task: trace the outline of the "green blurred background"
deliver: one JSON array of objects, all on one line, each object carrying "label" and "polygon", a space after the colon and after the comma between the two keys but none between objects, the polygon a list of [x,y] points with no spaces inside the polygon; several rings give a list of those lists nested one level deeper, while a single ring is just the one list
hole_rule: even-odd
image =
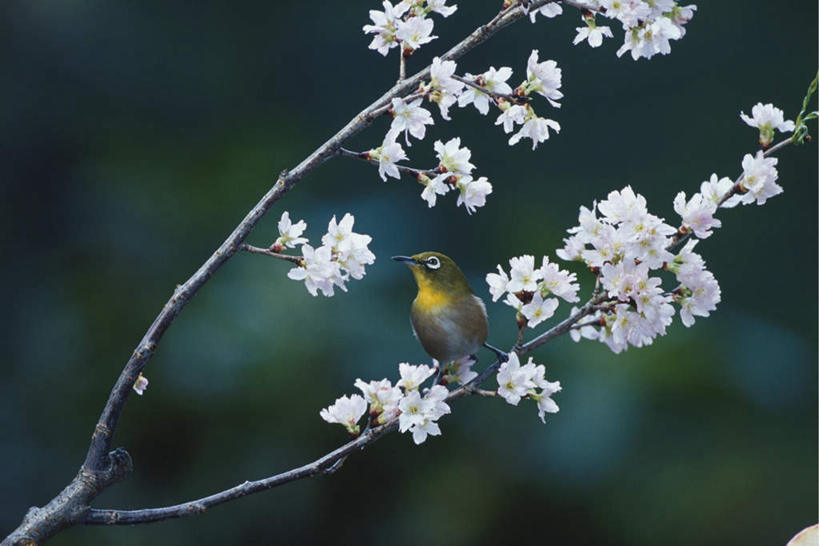
[{"label": "green blurred background", "polygon": [[[377,2],[144,2],[8,0],[0,4],[2,206],[2,380],[0,384],[0,536],[17,525],[28,506],[45,504],[75,474],[108,391],[128,356],[170,293],[206,259],[283,169],[293,166],[396,80],[397,63],[370,51],[361,29]],[[152,381],[145,397],[131,396],[115,438],[135,458],[135,474],[97,499],[97,507],[137,508],[180,502],[305,463],[345,441],[343,429],[323,423],[317,411],[353,388],[355,378],[395,378],[397,362],[427,360],[408,327],[408,309],[415,290],[409,273],[388,256],[434,248],[455,257],[480,295],[488,297],[483,277],[494,265],[520,253],[552,254],[582,206],[628,184],[647,197],[651,210],[676,222],[670,201],[679,189],[691,193],[712,173],[735,177],[743,154],[755,149],[756,133],[737,118],[759,100],[780,105],[792,120],[817,63],[815,2],[705,2],[670,55],[639,62],[614,57],[622,35],[597,50],[569,44],[580,19],[572,9],[559,20],[516,24],[460,61],[463,72],[510,64],[518,82],[531,48],[563,68],[563,109],[539,108],[561,123],[563,131],[533,152],[524,144],[509,148],[501,131],[471,108],[453,111],[455,122],[437,125],[409,150],[417,166],[432,165],[432,141],[460,135],[495,190],[486,207],[470,218],[449,194],[431,211],[410,179],[383,184],[370,165],[335,159],[300,183],[255,230],[249,241],[269,245],[282,210],[309,221],[308,236],[317,241],[332,214],[355,213],[357,231],[371,234],[378,259],[366,277],[332,299],[314,298],[286,275],[289,265],[257,256],[238,255],[209,282],[170,329],[145,373]],[[416,448],[408,436],[393,434],[348,461],[340,472],[232,502],[195,518],[129,528],[80,527],[59,534],[53,544],[220,544],[224,543],[455,544],[530,542],[554,544],[780,544],[817,518],[817,152],[815,144],[781,152],[779,171],[785,193],[763,206],[724,211],[724,227],[699,247],[722,285],[723,301],[715,315],[686,330],[678,322],[650,348],[613,355],[601,344],[558,339],[534,355],[565,388],[556,398],[562,410],[543,426],[530,403],[515,408],[493,399],[462,399],[442,422],[443,436]],[[499,1],[470,0],[452,18],[435,20],[439,39],[409,60],[411,73],[496,12]],[[513,315],[501,303],[489,305],[492,343],[508,347],[514,340]],[[378,146],[388,122],[383,120],[348,144],[358,150]]]}]

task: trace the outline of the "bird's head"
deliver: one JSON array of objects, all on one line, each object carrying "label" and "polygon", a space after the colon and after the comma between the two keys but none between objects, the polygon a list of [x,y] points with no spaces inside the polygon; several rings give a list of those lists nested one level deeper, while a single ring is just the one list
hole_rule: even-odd
[{"label": "bird's head", "polygon": [[393,256],[393,260],[405,263],[409,267],[413,274],[420,291],[429,290],[447,293],[451,295],[466,293],[471,294],[472,290],[464,275],[452,259],[442,253],[429,251],[409,256]]}]

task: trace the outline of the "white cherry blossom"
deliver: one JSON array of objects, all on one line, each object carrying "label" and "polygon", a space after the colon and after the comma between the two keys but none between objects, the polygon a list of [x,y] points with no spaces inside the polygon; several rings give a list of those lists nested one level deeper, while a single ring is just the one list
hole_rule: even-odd
[{"label": "white cherry blossom", "polygon": [[397,167],[396,163],[407,159],[407,156],[400,144],[395,141],[396,133],[388,132],[382,145],[377,149],[369,151],[369,156],[379,162],[378,170],[379,174],[383,181],[387,181],[387,175],[400,180],[400,172]]},{"label": "white cherry blossom", "polygon": [[304,281],[308,292],[315,297],[320,290],[325,296],[330,297],[334,295],[334,286],[337,285],[345,290],[339,263],[333,260],[332,249],[326,245],[315,249],[307,243],[301,247],[303,265],[297,266],[288,271],[288,278],[295,280]]},{"label": "white cherry blossom", "polygon": [[537,48],[531,52],[527,62],[527,75],[528,79],[527,83],[529,91],[538,93],[547,99],[554,107],[559,108],[560,104],[557,101],[564,97],[559,90],[562,84],[562,76],[561,69],[557,67],[557,63],[552,60],[547,60],[539,63],[539,54]]},{"label": "white cherry blossom", "polygon": [[461,140],[458,136],[448,141],[444,144],[439,140],[434,143],[434,149],[439,160],[440,168],[446,172],[464,174],[469,175],[475,167],[470,161],[471,155],[469,148],[460,146]]},{"label": "white cherry blossom", "polygon": [[426,184],[421,194],[421,198],[426,201],[430,209],[436,205],[438,195],[443,195],[449,192],[453,187],[447,182],[451,175],[450,173],[442,173],[430,179],[426,176]]},{"label": "white cherry blossom", "polygon": [[675,198],[673,203],[674,209],[681,217],[683,226],[693,231],[698,238],[703,239],[709,237],[712,233],[712,229],[721,227],[721,221],[713,216],[717,209],[716,204],[704,196],[700,193],[694,194],[687,203],[685,192],[679,192]]},{"label": "white cherry blossom", "polygon": [[378,381],[371,381],[367,383],[360,379],[356,379],[355,387],[362,391],[363,396],[368,403],[370,408],[370,414],[377,418],[376,422],[381,424],[395,417],[398,413],[398,405],[403,397],[403,393],[399,387],[393,386],[389,380],[385,379]]},{"label": "white cherry blossom", "polygon": [[517,406],[523,397],[536,387],[531,371],[522,367],[517,354],[513,352],[511,352],[507,361],[500,365],[496,378],[498,385],[498,395],[504,399],[507,403]]},{"label": "white cherry blossom", "polygon": [[416,390],[427,379],[435,373],[435,369],[425,364],[417,365],[413,365],[406,363],[399,363],[399,372],[401,379],[396,385],[403,388],[407,391]]},{"label": "white cherry blossom", "polygon": [[536,23],[536,15],[539,14],[547,18],[553,18],[563,13],[562,6],[557,2],[550,2],[537,9],[529,11],[529,16],[532,23]]},{"label": "white cherry blossom", "polygon": [[367,410],[367,403],[362,396],[355,394],[349,397],[343,396],[337,399],[334,404],[320,411],[320,417],[329,423],[337,423],[342,425],[352,434],[358,434],[359,431],[358,422]]},{"label": "white cherry blossom", "polygon": [[[701,182],[700,191],[704,198],[716,206],[726,194],[730,191],[734,184],[731,179],[726,177],[720,178],[716,174],[712,174],[709,180]],[[720,207],[729,208],[737,203],[729,205],[728,200]]]},{"label": "white cherry blossom", "polygon": [[510,270],[510,281],[506,289],[511,293],[523,291],[530,292],[535,292],[538,287],[538,283],[543,277],[543,273],[539,268],[535,269],[535,260],[533,255],[524,255],[519,257],[514,257],[509,260]]},{"label": "white cherry blossom", "polygon": [[409,142],[408,133],[420,140],[424,138],[426,131],[426,125],[433,125],[434,121],[430,112],[424,108],[420,106],[423,99],[419,98],[409,103],[399,98],[392,98],[391,107],[393,118],[390,129],[390,133],[404,133],[406,142],[409,146]]},{"label": "white cherry blossom", "polygon": [[387,0],[383,0],[384,11],[370,10],[369,14],[371,19],[374,24],[364,26],[363,31],[367,34],[376,34],[368,47],[379,52],[381,55],[386,56],[389,50],[399,44],[396,38],[396,26],[401,17],[406,11],[408,6],[405,3],[401,2],[394,6]]},{"label": "white cherry blossom", "polygon": [[509,139],[509,145],[515,145],[523,138],[530,138],[532,141],[532,150],[536,149],[537,145],[542,142],[548,140],[550,128],[556,132],[560,131],[560,124],[554,120],[533,116],[526,121],[518,132]]},{"label": "white cherry blossom", "polygon": [[769,146],[773,140],[775,130],[782,132],[793,132],[795,127],[793,120],[785,120],[783,111],[770,103],[766,104],[758,103],[752,107],[752,116],[748,116],[743,112],[740,113],[740,119],[750,126],[758,128],[760,132],[760,144],[764,147]]},{"label": "white cherry blossom", "polygon": [[[482,74],[477,76],[467,73],[466,77],[489,91],[503,95],[510,95],[513,89],[506,83],[513,73],[511,67],[502,67],[496,70],[493,66],[490,69]],[[488,114],[490,101],[490,96],[486,93],[468,85],[458,98],[458,106],[463,107],[473,103],[475,107],[482,115]]]},{"label": "white cherry blossom", "polygon": [[521,313],[528,320],[527,325],[531,328],[537,327],[537,325],[553,316],[559,304],[556,298],[544,298],[539,291],[533,294],[532,300],[521,308]]},{"label": "white cherry blossom", "polygon": [[490,293],[493,301],[496,301],[502,297],[507,291],[510,280],[508,276],[500,265],[497,265],[498,273],[489,273],[486,277],[486,281],[489,286]]},{"label": "white cherry blossom", "polygon": [[307,238],[301,236],[307,227],[307,223],[303,220],[293,223],[290,219],[288,211],[284,211],[278,223],[279,236],[274,243],[274,250],[279,251],[284,248],[294,248],[297,246],[308,242]]},{"label": "white cherry blossom", "polygon": [[464,205],[469,215],[474,213],[476,209],[484,206],[486,202],[486,197],[493,192],[492,184],[488,181],[486,177],[482,177],[475,179],[467,175],[460,175],[458,179],[456,186],[460,192],[457,199],[456,206]]},{"label": "white cherry blossom", "polygon": [[602,45],[603,39],[605,37],[613,38],[613,34],[609,26],[598,26],[594,23],[594,19],[593,18],[586,20],[587,26],[576,28],[577,34],[573,41],[573,45],[576,45],[584,41],[588,41],[589,46],[596,48]]},{"label": "white cherry blossom", "polygon": [[542,260],[542,264],[540,269],[542,280],[539,286],[539,291],[544,294],[553,294],[561,298],[567,302],[575,302],[579,300],[577,293],[579,290],[579,286],[576,281],[576,274],[560,269],[557,264],[550,262],[548,256],[544,256]]},{"label": "white cherry blossom", "polygon": [[740,201],[743,205],[753,204],[762,205],[770,198],[783,192],[783,188],[776,183],[778,172],[775,166],[778,162],[777,158],[766,158],[761,150],[756,155],[746,154],[742,162],[743,173],[741,179],[741,186],[746,192],[741,196]]},{"label": "white cherry blossom", "polygon": [[422,45],[428,43],[438,37],[431,34],[434,26],[434,21],[421,16],[410,17],[407,21],[399,20],[396,23],[396,28],[395,37],[402,42],[404,48],[412,50],[418,49]]},{"label": "white cherry blossom", "polygon": [[447,0],[427,0],[426,3],[427,7],[430,11],[435,12],[441,15],[446,18],[453,14],[457,9],[457,5],[447,6],[446,3]]}]

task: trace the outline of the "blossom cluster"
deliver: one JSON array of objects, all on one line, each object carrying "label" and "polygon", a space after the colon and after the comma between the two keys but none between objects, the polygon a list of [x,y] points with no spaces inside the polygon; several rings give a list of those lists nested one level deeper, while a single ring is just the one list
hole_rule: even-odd
[{"label": "blossom cluster", "polygon": [[[576,28],[577,33],[573,43],[576,45],[584,41],[594,48],[601,46],[604,37],[612,38],[613,34],[609,26],[597,26],[596,15],[619,22],[624,32],[624,42],[617,52],[618,57],[629,51],[634,61],[643,58],[649,59],[656,54],[670,54],[670,41],[681,39],[685,34],[685,26],[692,18],[697,8],[696,5],[681,6],[673,0],[585,0],[580,2],[582,26]],[[538,13],[551,19],[562,13],[562,8],[558,2],[551,2],[529,13],[533,23]]]},{"label": "blossom cluster", "polygon": [[281,252],[286,248],[293,248],[300,246],[302,256],[297,266],[288,272],[288,277],[294,280],[303,281],[309,293],[315,296],[320,292],[327,297],[333,296],[335,286],[346,291],[346,282],[352,279],[360,280],[366,275],[366,266],[375,262],[375,256],[368,248],[371,236],[353,232],[354,216],[347,212],[339,222],[334,215],[328,225],[327,233],[322,236],[322,245],[316,248],[310,245],[308,239],[302,236],[308,225],[302,220],[293,223],[285,210],[278,223],[279,236],[271,247],[272,252]]},{"label": "blossom cluster", "polygon": [[[704,269],[704,261],[688,246],[676,257],[669,249],[678,230],[648,211],[645,198],[628,186],[620,191],[613,191],[602,201],[591,208],[581,207],[577,226],[568,230],[571,236],[564,240],[565,246],[556,252],[561,259],[582,261],[597,274],[607,307],[597,311],[589,325],[571,333],[576,341],[580,336],[603,341],[616,353],[631,345],[639,347],[650,344],[656,336],[664,334],[675,312],[672,302],[676,301],[687,310],[686,315],[693,324],[693,315],[707,316],[720,300],[719,286],[711,273]],[[659,270],[665,269],[676,272],[679,286],[672,294],[663,289]],[[717,225],[712,214],[696,216],[698,230],[703,233]],[[707,201],[716,212],[716,203],[701,197],[692,199],[690,203]],[[674,203],[679,206],[686,203],[682,193]],[[684,262],[686,267],[674,268]],[[692,204],[691,218],[695,217]]]},{"label": "blossom cluster", "polygon": [[[492,192],[492,184],[484,177],[475,177],[472,172],[474,166],[468,162],[459,169],[451,169],[441,158],[440,148],[454,146],[463,156],[472,154],[467,147],[460,147],[460,139],[434,143],[440,162],[437,168],[425,171],[397,165],[410,158],[397,137],[403,134],[404,145],[410,146],[410,137],[422,140],[426,133],[426,127],[435,123],[432,113],[423,106],[424,99],[439,106],[440,117],[450,121],[449,109],[456,104],[462,108],[472,104],[481,115],[488,115],[491,103],[500,111],[494,123],[504,128],[510,146],[530,138],[533,150],[561,128],[559,122],[537,114],[531,103],[532,94],[540,94],[555,108],[560,108],[562,72],[554,60],[540,61],[538,50],[533,50],[527,60],[526,79],[514,89],[508,82],[513,75],[510,66],[491,67],[482,73],[458,75],[456,61],[435,57],[430,67],[430,80],[422,82],[416,91],[403,98],[392,98],[388,112],[394,119],[380,146],[368,151],[364,156],[377,163],[382,181],[388,177],[399,178],[402,170],[413,174],[424,187],[420,196],[432,208],[440,196],[457,189],[458,195],[457,206],[463,205],[469,214],[485,205],[487,196]],[[625,32],[625,43],[617,52],[619,56],[630,50],[633,59],[649,58],[658,53],[667,54],[670,50],[669,40],[681,39],[685,32],[685,25],[693,16],[696,5],[680,6],[673,0],[585,0],[578,5],[584,25],[578,28],[574,44],[586,41],[593,47],[601,45],[603,38],[613,36],[609,26],[596,26],[595,18],[597,14],[620,22]],[[457,10],[457,5],[447,6],[445,0],[399,0],[396,4],[383,0],[383,10],[370,10],[371,23],[363,27],[364,33],[374,37],[368,47],[386,56],[391,49],[398,47],[401,55],[407,57],[420,47],[436,38],[433,34],[434,22],[430,15],[434,13],[447,17]],[[550,2],[527,13],[534,23],[538,14],[550,18],[560,15],[563,9],[559,2]],[[528,11],[528,2],[505,0],[504,8],[519,3]]]},{"label": "blossom cluster", "polygon": [[551,396],[561,390],[560,382],[550,382],[545,379],[545,366],[534,363],[531,357],[525,365],[521,365],[517,354],[513,352],[509,356],[508,360],[500,365],[496,378],[498,385],[498,395],[508,403],[515,406],[524,398],[530,398],[536,402],[540,419],[545,423],[545,413],[557,413],[559,409]]},{"label": "blossom cluster", "polygon": [[[736,183],[714,174],[700,185],[700,190],[689,199],[680,191],[673,200],[674,211],[681,217],[679,228],[675,228],[648,211],[646,199],[629,186],[609,193],[606,199],[593,203],[591,208],[580,207],[577,226],[570,228],[563,247],[555,252],[562,260],[583,262],[597,277],[594,312],[573,327],[570,333],[575,342],[582,338],[597,339],[618,353],[631,345],[638,347],[651,344],[657,335],[664,335],[678,305],[681,320],[685,326],[693,325],[696,317],[707,317],[721,300],[721,290],[715,276],[706,269],[704,259],[694,251],[699,239],[707,238],[723,224],[714,216],[719,208],[730,208],[740,203],[761,205],[784,190],[777,183],[777,159],[768,157],[760,150],[755,155],[747,154],[742,159],[742,174]],[[532,327],[553,316],[558,304],[557,296],[569,302],[578,301],[575,274],[561,270],[544,256],[542,268],[536,269],[534,256],[525,255],[509,260],[509,275],[498,265],[498,273],[489,273],[486,278],[494,302],[507,293],[505,303],[518,310],[518,322]],[[753,117],[740,114],[748,125],[759,128],[763,147],[768,132],[793,130],[794,122],[784,120],[782,111],[770,105],[757,104],[752,111]],[[676,288],[663,290],[662,270],[675,275]],[[675,252],[681,242],[691,236],[695,237]],[[578,309],[573,307],[571,315],[576,316]]]},{"label": "blossom cluster", "polygon": [[[481,74],[461,77],[456,74],[457,66],[454,61],[435,58],[431,65],[429,81],[421,84],[416,92],[406,98],[393,98],[389,110],[393,121],[380,147],[366,151],[366,158],[378,162],[379,174],[384,182],[389,177],[400,178],[402,166],[397,164],[410,158],[399,140],[402,135],[405,146],[411,146],[410,137],[420,140],[424,139],[427,126],[435,123],[432,113],[423,106],[424,98],[438,106],[440,116],[445,120],[450,120],[450,108],[456,104],[462,108],[473,105],[480,114],[489,114],[490,103],[496,106],[500,112],[494,124],[502,126],[505,133],[513,133],[508,144],[514,145],[524,138],[532,139],[533,148],[550,137],[550,131],[560,131],[558,122],[538,116],[529,102],[530,94],[538,94],[547,99],[552,106],[560,107],[562,75],[554,60],[539,61],[538,50],[533,50],[527,61],[527,78],[514,91],[506,81],[513,75],[510,67],[491,68]],[[410,170],[424,187],[420,196],[430,207],[435,206],[438,197],[456,189],[458,194],[456,206],[463,206],[470,214],[486,204],[486,198],[492,191],[492,184],[485,178],[473,175],[474,165],[470,162],[471,152],[457,137],[446,142],[436,141],[434,146],[439,166],[429,171]]]},{"label": "blossom cluster", "polygon": [[504,303],[518,310],[519,320],[532,328],[553,316],[559,304],[558,297],[568,302],[577,302],[579,286],[576,281],[576,274],[562,270],[546,256],[543,257],[541,267],[535,268],[535,257],[529,254],[509,259],[510,271],[508,275],[500,265],[496,266],[498,273],[489,273],[486,278],[493,301],[497,301],[506,293]]},{"label": "blossom cluster", "polygon": [[421,46],[437,38],[432,34],[434,27],[434,20],[426,17],[434,12],[446,18],[457,10],[457,5],[447,6],[445,0],[400,0],[395,6],[388,0],[383,0],[384,11],[370,10],[369,14],[373,24],[363,26],[364,33],[374,35],[372,41],[368,47],[384,56],[388,54],[390,49],[400,46],[400,54],[409,55]]},{"label": "blossom cluster", "polygon": [[[350,434],[356,435],[360,433],[359,422],[365,413],[369,413],[369,424],[381,425],[398,418],[399,429],[401,433],[411,432],[415,444],[423,443],[427,437],[440,435],[441,431],[437,421],[444,415],[451,412],[446,400],[450,392],[444,385],[435,385],[421,393],[421,385],[436,372],[436,368],[425,364],[415,365],[400,362],[399,367],[400,380],[394,385],[387,379],[366,382],[358,378],[354,386],[363,393],[339,397],[331,406],[320,411],[321,418],[330,423],[342,424]],[[469,369],[471,362],[464,365]]]},{"label": "blossom cluster", "polygon": [[[367,427],[387,424],[397,419],[399,432],[412,434],[414,444],[421,444],[430,436],[442,435],[438,420],[452,411],[446,402],[451,393],[446,385],[460,384],[466,385],[479,376],[472,368],[476,361],[473,357],[469,356],[444,365],[440,373],[441,383],[422,389],[422,385],[438,371],[443,364],[433,360],[433,365],[400,363],[398,367],[400,378],[394,385],[387,379],[368,381],[357,378],[354,385],[362,394],[343,395],[331,405],[320,411],[320,417],[328,422],[342,425],[353,436],[361,433],[360,420],[368,413]],[[560,382],[550,382],[545,379],[545,367],[534,363],[530,357],[528,364],[521,366],[518,356],[514,353],[500,366],[497,376],[498,386],[497,395],[516,407],[521,399],[528,398],[536,402],[540,419],[545,422],[545,413],[556,413],[559,407],[550,397],[561,390]]]}]

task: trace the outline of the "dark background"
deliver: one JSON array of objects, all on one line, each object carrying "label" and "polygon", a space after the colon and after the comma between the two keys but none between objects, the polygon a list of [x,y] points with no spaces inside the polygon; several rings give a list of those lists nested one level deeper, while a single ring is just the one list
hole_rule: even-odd
[{"label": "dark background", "polygon": [[[16,527],[28,506],[45,504],[75,474],[108,391],[128,356],[171,292],[204,261],[284,168],[293,166],[396,80],[397,61],[369,51],[361,29],[377,2],[142,2],[9,0],[0,4],[1,113],[0,213],[2,312],[0,404],[0,536]],[[378,259],[366,277],[332,299],[310,297],[302,285],[285,278],[289,265],[254,255],[237,255],[207,284],[170,329],[146,373],[152,382],[145,396],[130,399],[114,441],[131,452],[137,471],[94,502],[97,507],[144,508],[180,502],[307,462],[345,441],[343,429],[323,423],[317,411],[353,388],[354,378],[396,378],[398,362],[427,360],[406,320],[414,289],[409,273],[387,257],[431,248],[457,259],[480,296],[488,297],[483,275],[513,255],[553,253],[582,206],[628,184],[647,197],[652,211],[676,223],[671,201],[679,189],[691,194],[712,172],[735,177],[758,136],[737,117],[758,101],[775,103],[793,120],[817,63],[815,2],[702,2],[684,40],[672,43],[673,54],[639,62],[614,57],[623,32],[597,50],[570,44],[580,20],[572,9],[559,20],[516,24],[460,61],[461,72],[510,64],[517,84],[533,47],[563,67],[563,109],[538,108],[560,122],[564,130],[533,152],[525,143],[509,149],[502,131],[471,108],[453,111],[455,122],[437,125],[410,150],[416,166],[432,165],[432,141],[460,135],[495,190],[486,207],[470,218],[450,194],[430,211],[413,180],[380,182],[373,167],[344,159],[332,160],[297,186],[256,229],[249,241],[269,245],[282,209],[309,222],[308,235],[317,242],[332,214],[355,213],[357,231],[371,234]],[[687,330],[678,322],[651,347],[614,356],[602,344],[558,339],[534,355],[565,388],[556,398],[562,410],[543,426],[530,403],[515,408],[491,399],[462,399],[441,422],[444,434],[417,448],[408,436],[393,434],[348,461],[340,472],[232,502],[195,518],[129,528],[76,527],[57,536],[53,544],[216,544],[223,543],[460,544],[528,541],[555,544],[780,544],[817,518],[817,191],[816,144],[782,151],[778,170],[785,193],[762,207],[743,207],[720,214],[725,226],[699,247],[723,287],[718,312]],[[500,1],[462,1],[454,17],[435,20],[438,39],[409,61],[410,73],[494,15]],[[490,303],[491,343],[509,347],[515,332],[510,309]],[[386,129],[386,119],[348,143],[354,150],[376,147]]]}]

